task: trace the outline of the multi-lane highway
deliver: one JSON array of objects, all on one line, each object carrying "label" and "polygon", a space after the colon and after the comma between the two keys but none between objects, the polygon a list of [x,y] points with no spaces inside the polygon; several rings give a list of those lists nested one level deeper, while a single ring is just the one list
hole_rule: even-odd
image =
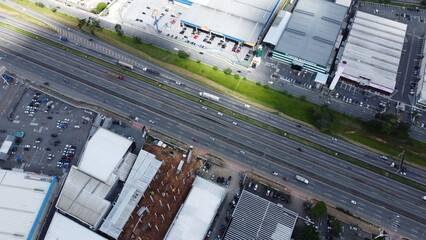
[{"label": "multi-lane highway", "polygon": [[[289,140],[227,116],[219,116],[216,111],[202,109],[199,104],[175,96],[149,85],[127,78],[125,82],[120,82],[107,78],[102,67],[69,54],[57,50],[38,42],[1,29],[0,40],[1,54],[5,56],[2,63],[19,75],[42,83],[48,81],[51,88],[60,92],[99,104],[106,108],[128,115],[137,115],[146,120],[154,119],[156,123],[150,127],[159,130],[178,139],[188,140],[196,136],[200,141],[195,146],[203,147],[219,155],[238,161],[259,171],[267,173],[278,168],[281,175],[288,176],[301,172],[312,181],[305,187],[315,193],[315,195],[344,208],[380,226],[388,226],[390,230],[408,237],[420,239],[424,234],[426,210],[420,199],[421,192],[364,170],[335,158],[302,146],[303,153],[296,150],[300,145]],[[362,149],[356,148],[342,141],[334,142],[327,136],[306,128],[296,128],[295,124],[255,108],[245,109],[242,103],[223,96],[221,101],[222,105],[285,130],[328,146],[349,155],[354,154],[360,157],[371,156],[373,161],[377,161],[377,154],[372,154]],[[158,68],[168,79],[161,78],[157,79],[193,94],[209,90],[192,82]],[[125,53],[125,57],[145,66],[156,67]],[[185,86],[172,84],[171,79],[185,83]],[[111,57],[102,53],[97,56],[112,61]],[[424,183],[424,176],[418,171],[418,181]],[[353,206],[349,200],[355,200],[359,203]],[[55,40],[58,36],[46,36]],[[297,183],[289,183],[295,186],[302,187]],[[398,219],[398,227],[393,223]],[[144,74],[139,68],[135,71]],[[70,80],[64,83],[64,77]],[[239,124],[233,125],[233,120]]]}]

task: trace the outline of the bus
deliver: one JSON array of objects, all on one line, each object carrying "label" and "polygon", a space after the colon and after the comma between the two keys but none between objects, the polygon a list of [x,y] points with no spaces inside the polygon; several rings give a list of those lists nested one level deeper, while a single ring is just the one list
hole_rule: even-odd
[{"label": "bus", "polygon": [[134,66],[128,63],[121,61],[117,61],[117,65],[119,65],[123,67],[129,68],[129,69],[133,70]]}]

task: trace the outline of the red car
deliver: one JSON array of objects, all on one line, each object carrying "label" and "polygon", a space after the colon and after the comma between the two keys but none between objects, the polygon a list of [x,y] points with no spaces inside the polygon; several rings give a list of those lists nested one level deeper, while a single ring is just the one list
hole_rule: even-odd
[{"label": "red car", "polygon": [[198,37],[198,35],[194,35],[194,37],[192,38],[197,39]]},{"label": "red car", "polygon": [[198,142],[198,139],[195,138],[191,139],[195,142]]},{"label": "red car", "polygon": [[288,181],[289,181],[289,178],[287,177],[283,177],[283,180]]}]

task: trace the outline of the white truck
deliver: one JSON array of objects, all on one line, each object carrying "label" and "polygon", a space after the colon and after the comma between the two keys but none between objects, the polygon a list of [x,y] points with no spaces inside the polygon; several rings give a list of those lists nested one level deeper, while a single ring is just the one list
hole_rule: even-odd
[{"label": "white truck", "polygon": [[219,101],[221,99],[217,96],[213,95],[209,93],[204,92],[200,92],[199,95],[202,97],[215,101]]},{"label": "white truck", "polygon": [[306,184],[310,183],[309,182],[307,179],[299,175],[297,175],[296,174],[295,179]]}]

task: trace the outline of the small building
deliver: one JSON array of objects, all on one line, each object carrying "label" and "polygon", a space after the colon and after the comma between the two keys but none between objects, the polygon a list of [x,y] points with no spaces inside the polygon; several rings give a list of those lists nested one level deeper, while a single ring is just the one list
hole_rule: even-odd
[{"label": "small building", "polygon": [[418,71],[419,72],[415,72],[418,76],[419,81],[418,84],[416,93],[417,103],[417,107],[424,109],[426,109],[426,57],[425,59],[426,53],[426,35],[424,35],[422,48],[422,52],[420,64],[419,68],[414,71]]},{"label": "small building", "polygon": [[290,20],[291,14],[290,12],[282,10],[278,14],[273,22],[264,39],[263,38],[263,42],[272,46],[276,46],[278,43],[282,34],[283,34],[284,30],[287,25],[289,20]]},{"label": "small building", "polygon": [[45,175],[33,173],[9,171],[0,169],[0,194],[1,198],[0,205],[0,239],[27,239],[29,240],[36,239],[45,220],[50,205],[54,198],[53,191],[57,182],[56,178]]},{"label": "small building", "polygon": [[15,137],[11,135],[7,135],[1,147],[0,148],[0,160],[5,161],[7,160],[9,156],[8,154],[15,141]]},{"label": "small building", "polygon": [[274,203],[248,191],[243,190],[234,212],[233,211],[231,222],[225,235],[224,240],[258,239],[269,239],[290,240],[299,214],[287,209],[281,205]]},{"label": "small building", "polygon": [[184,203],[177,214],[163,240],[198,240],[203,239],[207,233],[210,226],[213,221],[217,211],[223,200],[226,194],[226,190],[215,183],[197,176],[194,181],[191,189]]},{"label": "small building", "polygon": [[332,65],[336,54],[336,50],[339,46],[342,38],[342,31],[346,25],[345,20],[347,13],[348,7],[333,2],[328,0],[299,0],[279,40],[274,49],[272,59],[290,65],[293,69],[298,70],[304,69],[314,72],[326,73],[330,71]]}]

